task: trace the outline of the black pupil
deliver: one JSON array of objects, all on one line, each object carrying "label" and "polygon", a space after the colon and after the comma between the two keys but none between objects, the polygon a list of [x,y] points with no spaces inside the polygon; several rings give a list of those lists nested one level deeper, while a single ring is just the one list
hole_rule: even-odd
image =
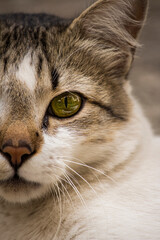
[{"label": "black pupil", "polygon": [[68,100],[66,96],[64,100],[65,105],[66,109],[68,106]]}]

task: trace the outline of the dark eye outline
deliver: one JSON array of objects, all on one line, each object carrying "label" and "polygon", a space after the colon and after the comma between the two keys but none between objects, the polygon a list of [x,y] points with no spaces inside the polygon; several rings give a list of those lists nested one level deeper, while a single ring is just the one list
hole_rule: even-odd
[{"label": "dark eye outline", "polygon": [[53,110],[52,109],[51,104],[54,98],[51,100],[48,108],[46,114],[51,117],[61,120],[68,119],[73,117],[79,113],[82,109],[84,106],[86,98],[80,93],[79,92],[71,91],[67,91],[65,92],[64,92],[56,96],[57,97],[63,94],[69,94],[67,93],[75,94],[79,95],[79,96],[81,99],[81,104],[77,112],[76,111],[73,115],[65,117],[59,117],[56,115],[55,114]]}]

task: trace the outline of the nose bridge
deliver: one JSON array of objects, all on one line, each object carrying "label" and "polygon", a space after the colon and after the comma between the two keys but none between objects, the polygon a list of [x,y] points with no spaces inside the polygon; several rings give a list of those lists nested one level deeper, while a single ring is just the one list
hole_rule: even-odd
[{"label": "nose bridge", "polygon": [[32,114],[34,109],[34,98],[33,91],[31,91],[21,79],[18,79],[16,75],[17,69],[17,65],[12,65],[6,73],[2,79],[3,83],[2,89],[0,89],[1,93],[1,101],[7,104],[4,109],[6,110],[7,107],[7,112],[6,117],[12,117],[13,121],[20,120],[28,117],[33,115]]},{"label": "nose bridge", "polygon": [[23,142],[26,142],[32,145],[32,140],[29,132],[27,126],[27,124],[20,122],[22,121],[17,121],[11,124],[10,124],[5,133],[3,139],[3,144],[7,144],[12,145],[16,147],[17,147],[23,144]]}]

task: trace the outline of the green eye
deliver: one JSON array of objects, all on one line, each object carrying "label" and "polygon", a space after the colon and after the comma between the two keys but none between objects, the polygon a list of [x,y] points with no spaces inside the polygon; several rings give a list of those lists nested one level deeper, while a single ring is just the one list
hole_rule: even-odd
[{"label": "green eye", "polygon": [[80,96],[76,93],[70,93],[66,92],[54,98],[51,102],[51,109],[54,115],[61,118],[65,118],[70,117],[77,113],[79,110],[82,104],[82,100]]}]

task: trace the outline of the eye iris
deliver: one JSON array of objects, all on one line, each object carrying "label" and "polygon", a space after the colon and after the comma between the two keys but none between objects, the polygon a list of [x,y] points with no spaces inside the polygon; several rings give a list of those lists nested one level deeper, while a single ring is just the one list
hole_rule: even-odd
[{"label": "eye iris", "polygon": [[54,98],[51,103],[51,107],[54,114],[58,117],[64,118],[69,117],[77,113],[81,106],[81,98],[78,94],[74,93],[64,93]]}]

